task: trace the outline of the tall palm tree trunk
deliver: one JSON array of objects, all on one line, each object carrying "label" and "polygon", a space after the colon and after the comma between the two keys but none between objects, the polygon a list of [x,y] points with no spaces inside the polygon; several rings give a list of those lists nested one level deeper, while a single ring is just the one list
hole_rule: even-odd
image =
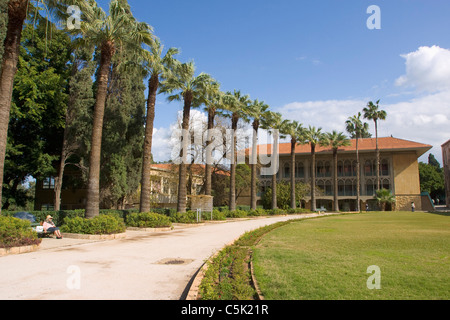
[{"label": "tall palm tree trunk", "polygon": [[313,143],[311,146],[312,161],[311,168],[311,211],[316,211],[316,199],[315,194],[316,176],[316,169],[315,162],[316,157],[315,152],[315,146]]},{"label": "tall palm tree trunk", "polygon": [[7,141],[8,128],[13,90],[14,77],[17,71],[17,66],[19,55],[20,43],[23,24],[26,16],[28,0],[10,0],[8,3],[8,23],[6,36],[4,42],[4,50],[2,66],[0,78],[0,213],[1,211],[1,204],[4,167]]},{"label": "tall palm tree trunk", "polygon": [[141,184],[140,207],[140,212],[149,212],[151,208],[151,180],[152,144],[152,138],[154,125],[156,97],[159,84],[159,77],[157,74],[153,74],[149,80],[149,88],[147,104],[147,110],[145,136],[143,150],[143,158],[142,167]]},{"label": "tall palm tree trunk", "polygon": [[102,134],[106,100],[109,75],[109,71],[114,53],[114,44],[110,42],[107,42],[102,45],[98,77],[98,86],[93,116],[93,124],[91,142],[91,148],[89,164],[89,170],[88,187],[86,209],[86,218],[92,218],[99,215],[100,189],[100,164],[101,154]]},{"label": "tall palm tree trunk", "polygon": [[358,145],[359,147],[359,140],[357,136],[356,141],[356,147],[357,165],[357,181],[356,185],[357,201],[357,209],[356,207],[357,212],[360,212],[360,163],[359,154],[359,150]]},{"label": "tall palm tree trunk", "polygon": [[209,147],[211,144],[212,135],[211,133],[214,127],[215,111],[214,109],[209,109],[208,114],[208,128],[207,147],[205,171],[205,195],[211,196],[212,192],[212,156],[210,153]]},{"label": "tall palm tree trunk", "polygon": [[278,153],[278,144],[279,134],[277,130],[275,130],[273,135],[274,137],[274,141],[272,153],[272,162],[273,160],[275,170],[273,175],[272,176],[272,208],[273,210],[278,209],[277,198],[277,175],[279,170],[278,163],[279,154]]},{"label": "tall palm tree trunk", "polygon": [[189,143],[187,136],[183,133],[187,133],[189,130],[190,110],[193,98],[191,93],[187,92],[184,96],[183,118],[182,122],[183,138],[182,143],[182,147],[180,152],[181,162],[179,166],[179,177],[178,196],[177,211],[181,213],[185,213],[187,208],[187,170],[186,166],[187,158],[187,151]]},{"label": "tall palm tree trunk", "polygon": [[338,174],[337,170],[338,166],[338,159],[337,154],[338,150],[337,149],[333,149],[333,157],[334,167],[333,174],[334,194],[334,210],[335,212],[339,212],[338,187]]},{"label": "tall palm tree trunk", "polygon": [[378,134],[377,121],[374,121],[375,123],[376,142],[376,189],[377,191],[380,190],[380,155],[378,141]]},{"label": "tall palm tree trunk", "polygon": [[230,189],[229,210],[231,211],[235,211],[236,209],[236,171],[237,153],[236,149],[237,139],[236,134],[237,126],[239,118],[236,114],[233,114],[232,119],[232,132],[233,136],[232,141],[232,156],[230,168]]},{"label": "tall palm tree trunk", "polygon": [[291,142],[291,190],[291,207],[292,209],[296,209],[296,195],[295,191],[296,187],[295,174],[295,157],[296,159],[295,150],[296,144],[297,144],[295,139],[292,139]]},{"label": "tall palm tree trunk", "polygon": [[253,124],[253,129],[254,129],[253,133],[252,142],[252,153],[250,156],[252,157],[251,166],[250,164],[251,170],[251,208],[252,210],[256,210],[257,206],[257,147],[258,133],[259,125],[256,121]]}]

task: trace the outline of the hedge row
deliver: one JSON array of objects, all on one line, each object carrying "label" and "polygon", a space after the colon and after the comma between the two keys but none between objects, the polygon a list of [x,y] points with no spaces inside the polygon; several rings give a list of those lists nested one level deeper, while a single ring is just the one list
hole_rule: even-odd
[{"label": "hedge row", "polygon": [[[171,227],[173,223],[198,223],[197,211],[189,211],[185,213],[179,213],[171,209],[157,209],[156,212],[144,213],[140,213],[135,210],[101,210],[99,216],[92,219],[86,219],[84,210],[40,211],[35,211],[29,212],[37,218],[38,222],[44,221],[47,215],[51,215],[55,224],[60,227],[62,232],[86,234],[108,234],[121,233],[125,232],[127,226],[134,227],[148,228]],[[14,243],[23,243],[26,245],[34,243],[37,239],[36,234],[31,231],[31,226],[29,222],[18,219],[11,219],[14,212],[3,212],[3,218],[8,215],[10,220],[6,221],[2,221],[0,232],[0,247],[10,246]],[[230,211],[227,207],[221,207],[213,209],[213,212],[203,212],[201,216],[201,220],[224,220],[228,218],[239,218],[286,214],[302,213],[309,212],[303,209],[287,210],[267,210],[260,208],[253,210],[248,210],[238,209],[234,211]]]},{"label": "hedge row", "polygon": [[36,233],[32,231],[30,222],[26,220],[22,220],[17,218],[4,216],[0,216],[0,248],[7,248],[24,246],[35,245],[40,244],[41,240],[38,238]]}]

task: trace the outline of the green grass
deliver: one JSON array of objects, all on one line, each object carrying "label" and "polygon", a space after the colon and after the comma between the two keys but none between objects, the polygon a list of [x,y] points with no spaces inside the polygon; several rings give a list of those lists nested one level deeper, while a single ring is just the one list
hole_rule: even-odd
[{"label": "green grass", "polygon": [[[267,300],[294,300],[309,299],[320,300],[343,299],[347,300],[386,299],[394,300],[441,299],[450,299],[450,216],[426,213],[392,212],[336,216],[318,219],[312,219],[294,222],[278,228],[264,236],[254,250],[254,267],[257,280],[263,294]],[[367,273],[367,267],[377,265],[381,271],[381,290],[371,290],[367,289],[367,281],[371,275]]]}]

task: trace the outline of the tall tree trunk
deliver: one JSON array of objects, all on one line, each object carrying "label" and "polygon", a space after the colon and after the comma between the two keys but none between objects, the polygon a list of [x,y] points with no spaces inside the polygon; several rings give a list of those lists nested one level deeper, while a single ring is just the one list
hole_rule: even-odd
[{"label": "tall tree trunk", "polygon": [[253,133],[252,142],[252,154],[248,156],[252,156],[251,167],[251,209],[256,211],[257,205],[257,151],[257,146],[258,134],[259,124],[256,120],[253,124],[253,129],[254,129]]},{"label": "tall tree trunk", "polygon": [[28,4],[28,0],[10,0],[8,3],[8,23],[6,36],[4,42],[4,50],[3,59],[0,77],[0,213],[1,211],[2,188],[3,182],[4,169],[6,150],[8,129],[13,89],[14,77],[17,71],[17,66],[19,55],[20,43],[23,24],[26,17],[27,8]]},{"label": "tall tree trunk", "polygon": [[292,209],[296,209],[296,195],[295,188],[296,190],[295,170],[295,161],[296,157],[295,153],[296,143],[297,145],[296,139],[292,139],[291,142],[291,191],[291,207]]},{"label": "tall tree trunk", "polygon": [[359,150],[358,146],[359,140],[357,136],[356,141],[356,147],[357,165],[357,181],[356,186],[357,190],[357,209],[356,207],[357,212],[360,212],[360,165],[359,154]]},{"label": "tall tree trunk", "polygon": [[93,121],[89,167],[88,189],[87,193],[86,214],[86,218],[92,218],[99,215],[100,195],[99,183],[100,177],[100,164],[101,154],[102,134],[106,100],[109,75],[109,71],[114,53],[114,43],[107,42],[102,45],[98,77],[98,86],[95,107],[94,105]]},{"label": "tall tree trunk", "polygon": [[278,145],[279,133],[276,129],[274,132],[274,141],[272,153],[272,161],[274,162],[274,166],[275,170],[273,175],[272,176],[272,210],[278,209],[277,200],[277,175],[279,171],[278,160],[279,156],[278,151]]},{"label": "tall tree trunk", "polygon": [[315,147],[317,147],[313,144],[311,144],[312,163],[311,164],[311,211],[316,211],[316,199],[315,195],[316,177],[316,172],[315,157],[316,159],[315,151]]},{"label": "tall tree trunk", "polygon": [[143,150],[143,156],[142,169],[141,184],[140,207],[140,212],[149,212],[151,208],[151,177],[152,147],[152,138],[154,125],[156,97],[159,84],[159,77],[157,74],[153,74],[149,80],[149,88],[147,104],[147,110],[145,136]]},{"label": "tall tree trunk", "polygon": [[[75,96],[74,96],[73,92],[69,92],[69,99],[66,111],[65,118],[65,125],[63,137],[63,141],[61,154],[58,173],[58,177],[55,178],[54,199],[54,211],[60,211],[61,203],[61,195],[64,173],[66,162],[71,155],[73,151],[73,146],[70,146],[69,137],[69,128],[74,117],[73,113],[74,111]],[[78,71],[79,63],[75,62],[73,63],[71,76],[72,78],[76,75]]]},{"label": "tall tree trunk", "polygon": [[229,210],[231,211],[235,211],[236,209],[236,171],[237,153],[236,149],[237,141],[236,133],[238,121],[239,119],[237,115],[233,113],[232,120],[232,132],[233,136],[232,143],[232,156],[230,168],[230,189]]},{"label": "tall tree trunk", "polygon": [[333,174],[334,194],[334,210],[335,212],[339,212],[338,187],[338,174],[337,170],[338,166],[338,159],[337,154],[338,150],[334,148],[333,153],[334,170]]},{"label": "tall tree trunk", "polygon": [[67,159],[67,126],[64,132],[64,137],[62,149],[61,153],[61,157],[59,165],[58,175],[59,176],[55,178],[54,199],[54,210],[56,211],[60,211],[61,203],[61,194],[64,172],[64,171]]},{"label": "tall tree trunk", "polygon": [[376,189],[377,191],[380,190],[380,155],[378,141],[378,134],[377,121],[375,121],[376,142]]},{"label": "tall tree trunk", "polygon": [[191,93],[187,92],[184,97],[183,119],[182,124],[183,138],[182,143],[182,147],[180,153],[181,162],[179,166],[179,179],[178,194],[177,211],[181,213],[185,213],[187,205],[187,170],[186,166],[187,158],[187,151],[189,143],[188,136],[184,134],[189,132],[190,109],[193,98]]},{"label": "tall tree trunk", "polygon": [[205,195],[211,196],[212,192],[212,168],[213,162],[212,155],[209,151],[209,147],[212,143],[212,137],[211,133],[214,127],[215,111],[215,109],[211,108],[210,108],[208,112],[208,128],[207,139],[206,150],[207,150],[206,154],[205,177]]}]

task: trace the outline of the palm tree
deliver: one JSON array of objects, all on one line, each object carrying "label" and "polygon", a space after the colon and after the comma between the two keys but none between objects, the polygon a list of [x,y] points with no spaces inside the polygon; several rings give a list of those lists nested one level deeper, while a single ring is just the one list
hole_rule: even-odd
[{"label": "palm tree", "polygon": [[211,82],[205,84],[205,88],[204,97],[205,110],[208,115],[206,151],[205,178],[205,195],[211,196],[212,192],[212,151],[209,147],[212,143],[212,131],[215,125],[215,119],[218,109],[222,107],[223,103],[223,99],[224,93],[220,91],[220,84],[216,81],[212,79]]},{"label": "palm tree", "polygon": [[253,129],[252,146],[252,158],[250,162],[251,172],[251,209],[256,211],[257,205],[257,163],[258,157],[257,147],[258,133],[261,123],[264,118],[268,116],[269,106],[263,102],[257,101],[259,100],[254,100],[250,106],[250,115],[253,120],[252,125]]},{"label": "palm tree", "polygon": [[338,193],[338,172],[337,168],[338,160],[338,148],[345,146],[350,146],[350,141],[346,135],[341,132],[333,131],[330,133],[326,133],[324,141],[324,144],[331,147],[333,150],[333,161],[334,165],[333,172],[334,197],[334,211],[339,212]]},{"label": "palm tree", "polygon": [[262,129],[263,128],[270,131],[274,138],[274,143],[272,149],[272,165],[276,170],[272,174],[272,210],[278,209],[277,198],[277,176],[279,169],[279,165],[278,161],[279,157],[278,148],[278,142],[279,138],[284,138],[284,136],[280,136],[280,131],[286,124],[287,120],[283,120],[281,114],[276,112],[269,111],[269,113],[266,118],[264,118]]},{"label": "palm tree", "polygon": [[[195,76],[195,66],[192,61],[187,63],[178,63],[174,66],[174,70],[161,84],[160,92],[169,94],[168,101],[183,101],[184,105],[183,107],[182,128],[183,134],[189,131],[189,124],[191,107],[199,107],[203,102],[204,89],[207,83],[212,81],[211,76],[205,73]],[[179,176],[178,193],[177,211],[181,213],[186,212],[187,200],[187,172],[186,168],[187,160],[187,153],[189,141],[183,138],[180,154]]]},{"label": "palm tree", "polygon": [[296,210],[296,196],[295,189],[296,191],[295,170],[295,161],[296,157],[295,150],[298,143],[303,143],[303,132],[304,130],[303,125],[294,120],[285,122],[282,128],[281,132],[286,135],[290,137],[291,141],[291,157],[290,176],[291,184],[290,182],[291,194],[291,208]]},{"label": "palm tree", "polygon": [[[17,71],[17,65],[19,57],[21,36],[24,22],[27,16],[28,11],[32,6],[31,0],[8,0],[7,5],[8,22],[4,44],[4,50],[0,76],[0,204],[2,197],[2,188],[6,150],[8,129],[12,98],[14,78]],[[60,12],[64,12],[63,8],[70,0],[36,0],[35,3],[45,5],[48,11],[54,8],[61,9]],[[74,0],[70,4],[79,6],[83,11],[86,5],[86,1]]]},{"label": "palm tree", "polygon": [[305,143],[310,143],[311,153],[311,210],[316,212],[316,199],[315,195],[316,183],[316,146],[324,144],[324,133],[322,132],[322,128],[317,128],[313,126],[309,126],[309,128],[304,131],[304,135]]},{"label": "palm tree", "polygon": [[359,149],[359,139],[367,134],[368,128],[368,124],[361,121],[361,113],[359,112],[358,114],[349,118],[346,122],[346,129],[348,133],[352,135],[356,140],[356,150],[357,172],[356,192],[357,196],[357,211],[360,212],[360,172]]},{"label": "palm tree", "polygon": [[381,189],[377,191],[375,196],[374,197],[381,206],[382,211],[385,211],[386,209],[386,204],[392,204],[396,202],[395,196],[394,196],[390,190],[386,189]]},{"label": "palm tree", "polygon": [[79,32],[81,37],[77,39],[80,45],[91,47],[96,47],[99,52],[100,57],[99,67],[97,73],[97,87],[96,100],[93,115],[93,125],[91,141],[91,148],[89,162],[89,172],[86,211],[86,217],[91,218],[99,215],[99,186],[101,149],[103,122],[109,77],[112,60],[117,50],[131,50],[129,52],[140,51],[142,44],[152,45],[153,37],[151,33],[152,29],[148,24],[138,22],[132,15],[128,3],[124,0],[112,0],[109,5],[109,10],[107,15],[93,0],[89,0],[90,6],[87,6],[83,12],[83,18]]},{"label": "palm tree", "polygon": [[234,93],[229,92],[228,91],[224,99],[225,104],[224,105],[225,109],[231,113],[230,118],[231,116],[232,128],[232,140],[231,153],[232,157],[230,167],[230,188],[229,211],[236,211],[236,176],[237,154],[237,138],[236,133],[239,120],[249,121],[249,106],[251,102],[248,95],[244,95],[238,90],[234,90]]},{"label": "palm tree", "polygon": [[152,139],[155,115],[155,108],[157,92],[161,81],[165,78],[168,77],[176,62],[173,56],[179,53],[178,49],[174,48],[170,48],[164,56],[162,55],[163,47],[159,40],[155,39],[154,43],[150,47],[151,51],[144,50],[142,53],[142,57],[144,61],[143,65],[145,72],[149,75],[147,109],[143,155],[141,183],[140,208],[140,212],[150,212],[151,186],[151,181]]},{"label": "palm tree", "polygon": [[376,187],[378,191],[380,188],[380,155],[378,143],[378,120],[386,120],[387,114],[385,110],[379,110],[379,105],[380,99],[374,104],[371,100],[368,104],[363,110],[364,114],[364,118],[369,120],[373,120],[375,124],[376,142]]}]

